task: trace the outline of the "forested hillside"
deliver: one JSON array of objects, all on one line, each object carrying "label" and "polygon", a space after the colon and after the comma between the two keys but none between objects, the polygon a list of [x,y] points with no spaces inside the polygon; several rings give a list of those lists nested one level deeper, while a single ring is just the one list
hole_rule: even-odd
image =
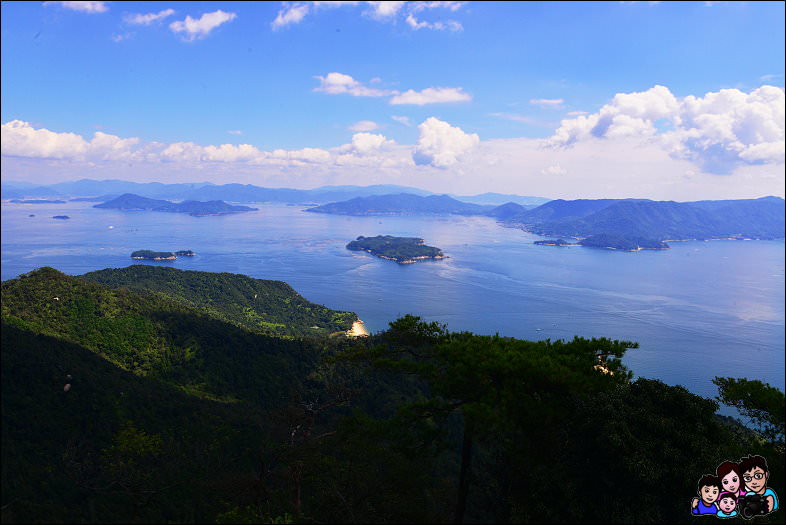
[{"label": "forested hillside", "polygon": [[283,335],[325,335],[350,329],[357,317],[354,313],[337,311],[309,302],[284,282],[258,279],[236,274],[187,271],[171,268],[140,264],[118,269],[108,269],[87,273],[81,278],[116,288],[124,287],[132,290],[163,293],[166,297],[206,312],[216,318],[232,322],[249,329]]},{"label": "forested hillside", "polygon": [[[253,288],[259,295],[266,285],[227,274],[195,276],[165,268],[110,270],[95,273],[117,288],[43,268],[2,284],[2,522],[195,523],[598,522],[693,522],[688,510],[699,478],[725,460],[759,453],[769,460],[769,486],[783,494],[783,393],[755,381],[718,380],[724,402],[737,406],[752,419],[751,430],[715,416],[718,403],[651,379],[633,378],[620,359],[638,346],[634,342],[578,338],[568,341],[530,341],[449,331],[445,326],[406,315],[370,338],[263,335],[250,325],[222,319]],[[134,276],[148,287],[164,282],[154,293],[121,285]],[[782,522],[781,511],[756,522]],[[211,290],[222,278],[226,279],[224,291]]]}]

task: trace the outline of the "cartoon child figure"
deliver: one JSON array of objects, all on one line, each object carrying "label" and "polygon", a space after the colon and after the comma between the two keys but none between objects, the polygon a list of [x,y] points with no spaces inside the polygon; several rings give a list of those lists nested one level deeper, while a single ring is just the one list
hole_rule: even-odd
[{"label": "cartoon child figure", "polygon": [[746,495],[758,494],[766,500],[768,505],[767,510],[768,514],[778,509],[778,499],[774,491],[766,486],[769,477],[769,473],[765,457],[755,455],[740,459],[739,467],[742,472],[742,477],[747,491]]},{"label": "cartoon child figure", "polygon": [[716,470],[716,475],[721,482],[721,491],[731,493],[737,496],[743,496],[747,491],[743,488],[741,471],[738,463],[727,461],[718,466]]},{"label": "cartoon child figure", "polygon": [[717,503],[719,509],[715,515],[719,518],[729,518],[737,516],[736,505],[737,507],[737,495],[733,493],[725,492],[719,495]]},{"label": "cartoon child figure", "polygon": [[698,481],[698,491],[699,497],[694,497],[691,504],[691,513],[694,515],[717,515],[718,509],[716,502],[721,491],[720,488],[721,484],[719,479],[715,476],[710,474],[706,474]]}]

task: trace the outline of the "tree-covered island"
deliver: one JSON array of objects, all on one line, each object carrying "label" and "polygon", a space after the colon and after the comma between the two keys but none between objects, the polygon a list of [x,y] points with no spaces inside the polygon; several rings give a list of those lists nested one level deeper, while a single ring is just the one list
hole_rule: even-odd
[{"label": "tree-covered island", "polygon": [[392,260],[400,264],[410,264],[422,260],[432,259],[434,260],[447,258],[440,248],[425,245],[423,239],[412,237],[396,237],[388,235],[381,235],[374,237],[359,236],[356,240],[349,243],[345,248],[355,251],[365,251],[384,259]]},{"label": "tree-covered island", "polygon": [[179,256],[195,256],[196,254],[191,250],[181,250],[174,252],[160,252],[149,250],[138,250],[131,253],[131,258],[135,259],[154,260],[175,260]]}]

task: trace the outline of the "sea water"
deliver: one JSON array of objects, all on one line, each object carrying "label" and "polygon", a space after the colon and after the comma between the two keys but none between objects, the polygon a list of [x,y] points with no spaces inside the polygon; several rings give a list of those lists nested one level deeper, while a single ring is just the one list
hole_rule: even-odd
[{"label": "sea water", "polygon": [[[571,339],[574,335],[636,341],[641,348],[629,350],[623,362],[638,376],[658,379],[710,398],[718,393],[710,380],[716,376],[749,377],[784,389],[784,241],[701,241],[671,242],[671,250],[628,252],[588,248],[533,245],[540,237],[500,225],[491,218],[452,216],[355,217],[309,213],[301,206],[251,204],[259,211],[222,216],[196,217],[180,214],[94,209],[90,203],[42,204],[2,203],[2,280],[48,265],[70,275],[134,264],[157,264],[182,269],[246,274],[252,277],[286,281],[307,299],[334,309],[355,311],[372,333],[384,329],[395,319],[407,313],[447,324],[449,329],[530,339]],[[346,244],[360,235],[373,236],[382,234],[421,237],[430,245],[440,247],[449,258],[404,265],[345,249]],[[158,251],[194,250],[198,255],[169,262],[133,261],[129,253],[142,249]],[[53,215],[68,215],[70,220],[52,219]]]}]

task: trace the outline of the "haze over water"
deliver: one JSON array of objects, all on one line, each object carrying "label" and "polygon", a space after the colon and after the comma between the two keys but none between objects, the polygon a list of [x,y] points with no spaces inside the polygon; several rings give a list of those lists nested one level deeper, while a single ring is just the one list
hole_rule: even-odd
[{"label": "haze over water", "polygon": [[[355,311],[372,333],[386,328],[388,322],[409,313],[446,324],[450,330],[502,335],[534,340],[600,336],[640,342],[639,348],[630,350],[624,360],[635,374],[682,386],[710,398],[717,393],[710,380],[716,375],[755,378],[784,389],[784,241],[753,241],[673,242],[671,250],[632,253],[574,247],[562,248],[533,245],[540,237],[498,225],[493,219],[482,217],[351,217],[303,212],[304,207],[250,204],[261,211],[220,217],[194,217],[178,214],[93,209],[90,203],[39,205],[2,203],[2,280],[6,280],[41,266],[50,266],[73,276],[108,267],[123,267],[139,262],[129,258],[133,250],[195,250],[197,257],[182,257],[173,262],[145,262],[191,270],[240,273],[257,278],[284,280],[309,300],[335,309]],[[423,237],[427,244],[442,248],[449,259],[402,265],[345,249],[346,243],[360,235],[372,236],[380,234]],[[70,220],[54,220],[52,215],[69,215]]]}]

